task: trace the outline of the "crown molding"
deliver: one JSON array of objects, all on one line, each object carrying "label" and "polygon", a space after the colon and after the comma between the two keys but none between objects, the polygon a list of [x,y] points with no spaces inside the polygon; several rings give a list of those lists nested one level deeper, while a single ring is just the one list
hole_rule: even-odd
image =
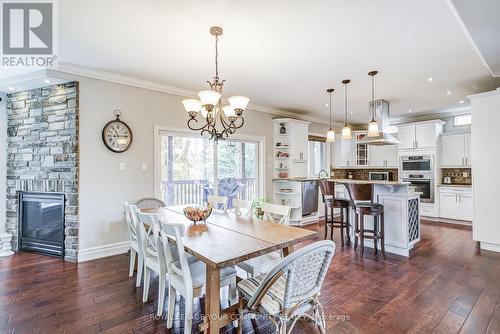
[{"label": "crown molding", "polygon": [[[177,87],[157,82],[146,80],[124,75],[95,69],[65,62],[59,62],[57,69],[51,71],[91,78],[141,88],[167,93],[179,96],[197,98],[197,94],[195,91]],[[260,105],[250,103],[248,109],[259,112],[271,114],[278,116],[290,117],[302,120],[309,121],[320,124],[328,125],[327,121],[323,119],[306,115],[303,115],[289,111],[267,107]]]}]

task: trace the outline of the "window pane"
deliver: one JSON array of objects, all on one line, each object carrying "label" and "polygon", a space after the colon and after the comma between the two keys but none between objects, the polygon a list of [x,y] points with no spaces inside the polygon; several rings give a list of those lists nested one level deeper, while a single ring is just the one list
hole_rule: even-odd
[{"label": "window pane", "polygon": [[471,114],[467,114],[467,115],[454,116],[454,126],[461,126],[470,125],[471,123]]},{"label": "window pane", "polygon": [[161,136],[161,181],[160,188],[162,199],[169,205],[201,204],[205,203],[208,195],[217,194],[233,198],[252,200],[257,199],[259,192],[259,175],[258,142],[246,141],[233,141],[225,140],[218,143],[201,137],[192,137],[181,134],[166,134]]},{"label": "window pane", "polygon": [[258,169],[257,164],[258,158],[257,143],[253,142],[231,141],[224,141],[218,143],[217,155],[219,195],[235,198],[250,200],[256,200],[258,183],[257,180],[257,173]]},{"label": "window pane", "polygon": [[318,174],[322,169],[326,170],[326,143],[322,142],[313,141],[309,141],[309,174]]},{"label": "window pane", "polygon": [[167,205],[198,204],[202,204],[206,199],[207,193],[214,184],[214,165],[213,161],[214,153],[214,148],[213,143],[206,139],[200,138],[176,136],[162,136],[162,156],[161,160],[162,164],[161,173],[162,180],[161,187],[163,198]]}]

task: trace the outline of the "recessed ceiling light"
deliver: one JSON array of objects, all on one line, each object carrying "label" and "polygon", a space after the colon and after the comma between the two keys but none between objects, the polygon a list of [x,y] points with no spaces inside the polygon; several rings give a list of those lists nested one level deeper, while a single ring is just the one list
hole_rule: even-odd
[{"label": "recessed ceiling light", "polygon": [[329,107],[329,106],[328,102],[326,105],[325,103],[325,107]]},{"label": "recessed ceiling light", "polygon": [[429,77],[427,80],[429,82],[431,82],[435,79],[433,77]]},{"label": "recessed ceiling light", "polygon": [[408,112],[411,113],[412,113],[412,109],[409,109]]},{"label": "recessed ceiling light", "polygon": [[16,90],[12,87],[8,87],[8,90],[12,91]]},{"label": "recessed ceiling light", "polygon": [[462,104],[466,102],[464,100],[460,100],[459,103]]},{"label": "recessed ceiling light", "polygon": [[450,95],[453,93],[451,91],[447,91],[446,94],[446,95]]},{"label": "recessed ceiling light", "polygon": [[44,83],[50,83],[52,82],[48,79],[44,79],[44,81],[43,79]]},{"label": "recessed ceiling light", "polygon": [[350,114],[353,114],[353,111],[350,111]]}]

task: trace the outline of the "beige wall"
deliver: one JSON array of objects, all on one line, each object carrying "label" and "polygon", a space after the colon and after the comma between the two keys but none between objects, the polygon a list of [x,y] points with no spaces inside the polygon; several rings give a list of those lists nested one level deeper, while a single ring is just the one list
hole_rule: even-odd
[{"label": "beige wall", "polygon": [[[128,239],[126,227],[123,221],[122,208],[123,201],[134,201],[154,194],[154,125],[185,130],[187,117],[181,103],[183,97],[160,92],[81,77],[70,77],[80,82],[80,250],[122,242]],[[115,154],[108,151],[102,143],[101,134],[103,125],[113,118],[114,109],[120,109],[124,112],[122,119],[131,126],[134,136],[134,142],[130,150],[122,154]],[[245,110],[245,126],[237,132],[243,135],[262,136],[266,138],[266,188],[267,196],[271,196],[272,188],[270,180],[272,176],[272,164],[268,164],[272,156],[273,128],[271,120],[274,115]],[[326,132],[326,127],[319,125],[312,125],[314,132]],[[123,161],[126,165],[127,171],[119,171],[119,165]],[[148,171],[143,172],[140,167],[143,162],[148,164]]]}]

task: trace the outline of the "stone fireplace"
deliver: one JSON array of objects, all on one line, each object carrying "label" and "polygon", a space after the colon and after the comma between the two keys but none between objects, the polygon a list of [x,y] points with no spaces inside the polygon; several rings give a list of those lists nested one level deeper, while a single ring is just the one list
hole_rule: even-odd
[{"label": "stone fireplace", "polygon": [[78,250],[78,218],[79,164],[78,123],[79,114],[78,105],[78,82],[71,82],[64,84],[51,86],[7,95],[7,192],[6,215],[6,232],[13,234],[12,244],[14,250],[19,248],[18,234],[21,214],[19,210],[20,206],[19,199],[21,194],[25,192],[35,193],[57,193],[63,195],[64,201],[64,260],[76,262]]}]

